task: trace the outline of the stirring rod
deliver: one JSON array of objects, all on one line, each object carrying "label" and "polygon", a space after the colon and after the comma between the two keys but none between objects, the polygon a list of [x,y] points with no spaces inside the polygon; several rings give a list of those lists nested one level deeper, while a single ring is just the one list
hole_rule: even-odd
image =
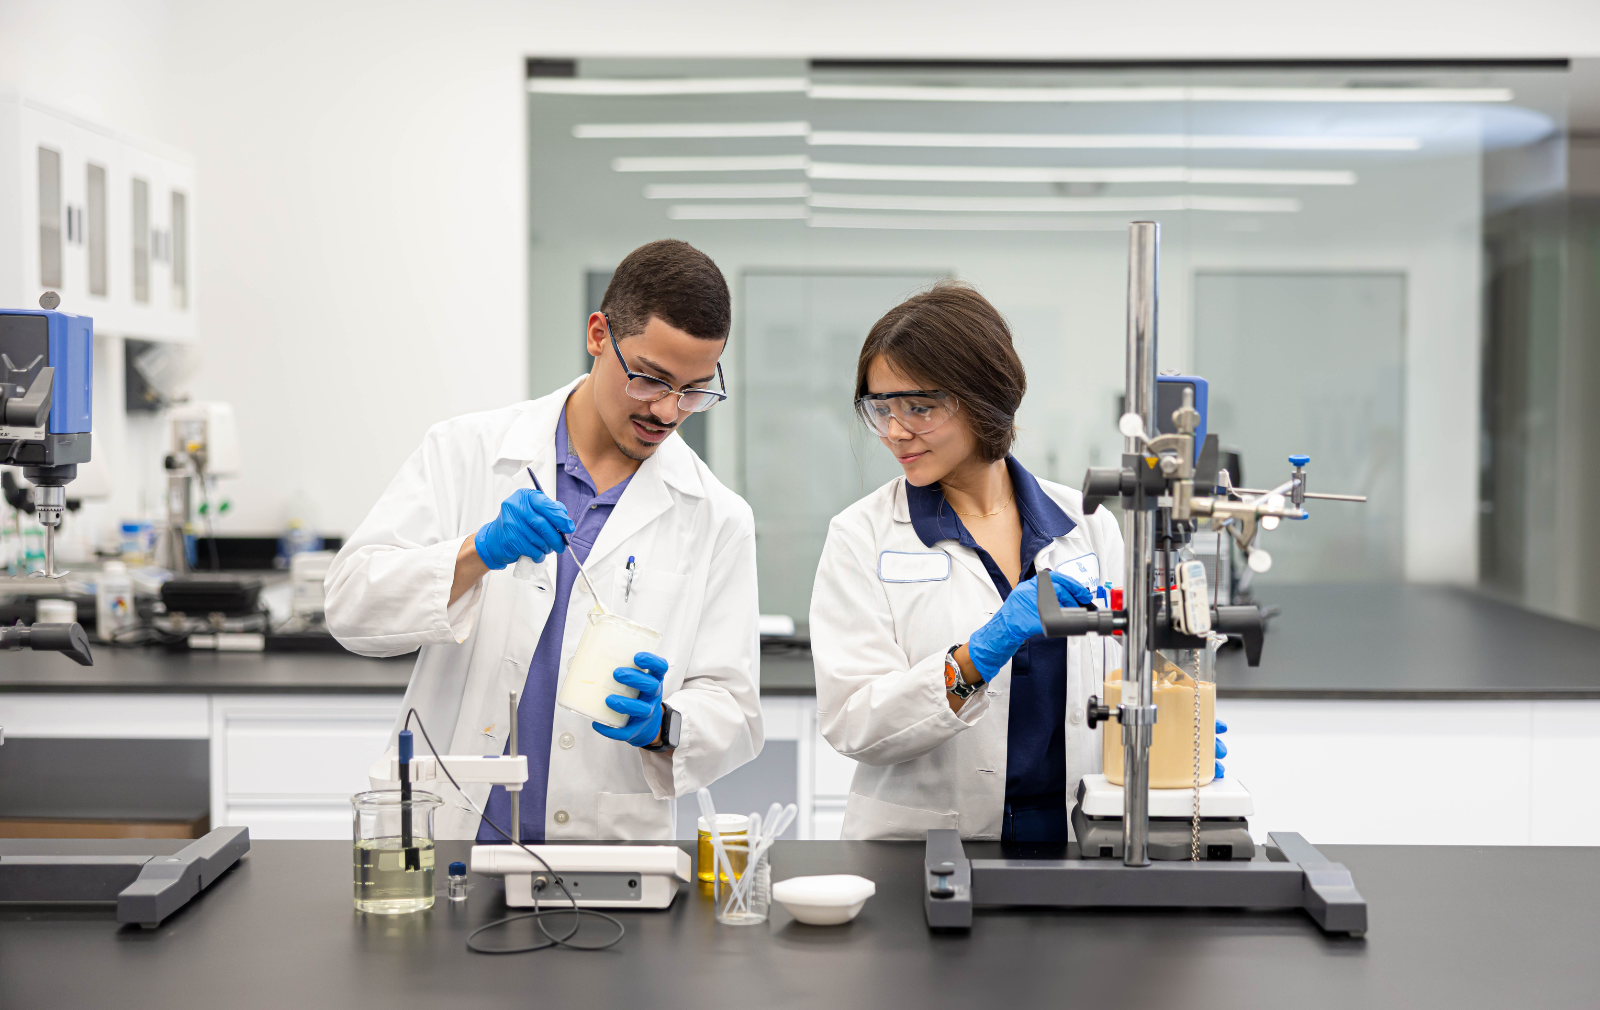
[{"label": "stirring rod", "polygon": [[[601,600],[583,566],[578,560],[574,550],[572,558],[584,580],[591,596],[595,601],[596,605],[603,613],[610,614],[609,610]],[[542,489],[536,476],[529,465],[527,471],[534,484],[534,488],[542,494]],[[558,529],[556,531],[564,544],[571,550],[569,537]]]}]

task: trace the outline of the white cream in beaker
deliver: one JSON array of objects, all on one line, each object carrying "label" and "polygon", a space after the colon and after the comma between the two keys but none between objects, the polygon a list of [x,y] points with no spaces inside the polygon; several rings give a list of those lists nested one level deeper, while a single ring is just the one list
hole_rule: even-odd
[{"label": "white cream in beaker", "polygon": [[653,629],[597,608],[588,613],[583,632],[559,689],[556,701],[562,707],[608,726],[619,728],[626,724],[628,717],[606,705],[606,698],[612,694],[635,699],[639,692],[616,682],[612,675],[618,667],[635,667],[634,657],[637,652],[655,650],[662,635]]}]

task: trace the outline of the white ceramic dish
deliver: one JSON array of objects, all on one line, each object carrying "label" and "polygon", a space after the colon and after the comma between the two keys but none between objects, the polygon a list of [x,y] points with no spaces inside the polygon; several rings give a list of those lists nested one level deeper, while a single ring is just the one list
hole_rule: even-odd
[{"label": "white ceramic dish", "polygon": [[836,925],[852,921],[875,891],[875,882],[856,875],[822,875],[792,878],[772,884],[772,896],[800,922],[813,925]]}]

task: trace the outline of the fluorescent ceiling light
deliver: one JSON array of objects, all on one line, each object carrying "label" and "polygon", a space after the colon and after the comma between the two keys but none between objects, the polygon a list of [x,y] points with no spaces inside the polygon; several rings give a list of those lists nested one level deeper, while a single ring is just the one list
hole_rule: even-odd
[{"label": "fluorescent ceiling light", "polygon": [[845,164],[812,162],[807,170],[809,177],[820,179],[895,181],[1048,183],[1059,182],[1324,185],[1353,185],[1356,181],[1355,173],[1341,170],[1198,169],[1179,166],[1110,168]]},{"label": "fluorescent ceiling light", "polygon": [[573,127],[573,136],[580,139],[695,138],[731,138],[804,137],[810,132],[810,125],[802,120],[793,122],[705,123],[579,124]]},{"label": "fluorescent ceiling light", "polygon": [[1010,216],[991,216],[987,217],[844,214],[812,214],[809,220],[810,227],[891,230],[1030,231],[1125,231],[1126,222],[1119,219],[1083,219]]},{"label": "fluorescent ceiling light", "polygon": [[807,141],[814,146],[915,147],[1059,149],[1196,149],[1219,150],[1418,150],[1422,145],[1415,137],[1377,137],[1150,134],[1026,134],[813,131]]},{"label": "fluorescent ceiling light", "polygon": [[775,183],[771,184],[652,184],[644,187],[644,198],[651,199],[802,199],[809,195],[810,187],[805,183]]},{"label": "fluorescent ceiling light", "polygon": [[813,193],[808,198],[809,205],[816,208],[870,210],[956,212],[1092,213],[1170,211],[1191,210],[1266,213],[1292,213],[1301,210],[1301,201],[1290,198],[1251,198],[1215,197],[1191,194],[1138,197],[977,197],[920,195]]},{"label": "fluorescent ceiling light", "polygon": [[612,160],[612,170],[619,172],[731,172],[754,171],[805,171],[810,161],[805,155],[780,155],[776,156],[645,157],[623,157]]},{"label": "fluorescent ceiling light", "polygon": [[1328,88],[1166,87],[988,87],[812,84],[807,91],[812,99],[847,100],[950,102],[1118,103],[1139,102],[1263,102],[1370,103],[1510,102],[1514,96],[1511,90],[1502,88],[1425,88],[1332,87]]},{"label": "fluorescent ceiling light", "polygon": [[531,78],[526,82],[529,93],[600,96],[641,96],[707,94],[734,94],[804,92],[809,84],[806,78],[678,78],[656,79],[592,78]]},{"label": "fluorescent ceiling light", "polygon": [[669,219],[678,220],[784,220],[805,219],[809,212],[803,204],[780,205],[772,204],[713,204],[709,205],[673,205],[668,208],[667,215]]}]

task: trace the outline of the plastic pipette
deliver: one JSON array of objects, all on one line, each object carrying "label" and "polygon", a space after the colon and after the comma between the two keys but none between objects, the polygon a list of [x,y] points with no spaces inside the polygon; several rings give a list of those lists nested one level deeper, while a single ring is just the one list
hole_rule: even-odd
[{"label": "plastic pipette", "polygon": [[[582,564],[573,552],[572,557],[597,607],[604,613],[611,613],[594,589],[593,585]],[[537,477],[530,465],[526,470],[533,482],[535,490],[543,493]],[[558,535],[564,544],[571,550],[570,541],[567,535],[557,530]]]}]

